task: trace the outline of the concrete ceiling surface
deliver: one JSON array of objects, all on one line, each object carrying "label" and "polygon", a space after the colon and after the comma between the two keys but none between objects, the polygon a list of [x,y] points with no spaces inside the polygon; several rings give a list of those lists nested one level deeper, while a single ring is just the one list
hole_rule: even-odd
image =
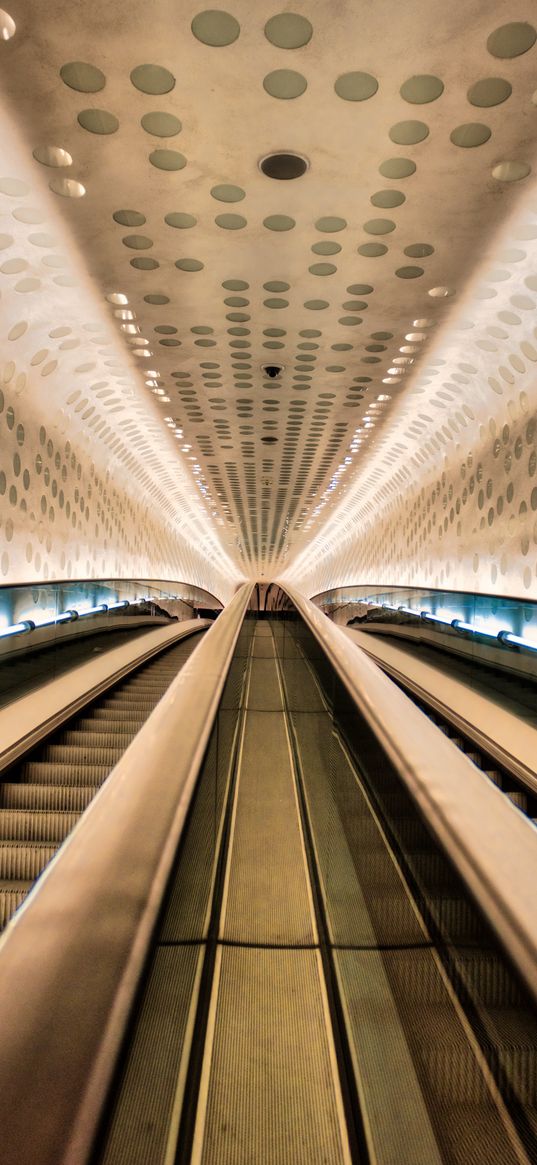
[{"label": "concrete ceiling surface", "polygon": [[[225,562],[240,576],[290,572],[306,553],[309,565],[346,497],[364,506],[363,475],[389,445],[414,380],[438,343],[449,350],[450,325],[475,284],[477,269],[490,264],[501,236],[531,184],[537,148],[535,89],[535,4],[475,0],[455,5],[387,0],[312,0],[287,7],[236,0],[225,11],[205,10],[192,0],[72,5],[64,0],[13,0],[8,9],[16,32],[0,17],[1,87],[25,157],[58,204],[69,249],[89,282],[160,425],[177,434],[175,455],[183,487],[202,503]],[[258,163],[269,154],[294,153],[308,162],[303,176],[281,180],[265,176]],[[1,269],[0,290],[4,296],[18,272]],[[266,365],[283,366],[274,380],[263,371]],[[371,478],[369,501],[378,484]]]}]

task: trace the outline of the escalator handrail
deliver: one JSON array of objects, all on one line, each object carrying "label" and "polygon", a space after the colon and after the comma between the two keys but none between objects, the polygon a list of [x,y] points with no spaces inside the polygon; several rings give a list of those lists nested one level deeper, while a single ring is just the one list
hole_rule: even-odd
[{"label": "escalator handrail", "polygon": [[347,690],[373,730],[381,746],[411,794],[433,832],[463,880],[537,1002],[537,899],[534,891],[537,872],[537,829],[486,776],[390,681],[360,647],[293,586],[280,584],[317,640]]},{"label": "escalator handrail", "polygon": [[4,1165],[83,1165],[88,1159],[175,854],[251,592],[251,584],[244,584],[203,638],[126,752],[0,940],[0,1121]]}]

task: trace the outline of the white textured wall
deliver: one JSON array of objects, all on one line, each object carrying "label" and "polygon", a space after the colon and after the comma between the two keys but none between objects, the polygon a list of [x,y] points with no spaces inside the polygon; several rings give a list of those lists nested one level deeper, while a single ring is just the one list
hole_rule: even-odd
[{"label": "white textured wall", "polygon": [[193,480],[178,459],[176,444],[156,411],[165,412],[146,387],[122,335],[111,305],[97,295],[57,207],[58,197],[49,192],[6,118],[0,125],[2,152],[0,171],[0,583],[15,583],[86,577],[128,577],[172,579],[198,584],[225,600],[233,593],[237,573],[219,544],[211,519]]},{"label": "white textured wall", "polygon": [[537,198],[529,196],[485,260],[465,301],[446,318],[436,340],[432,331],[427,355],[408,376],[405,389],[386,387],[387,392],[401,393],[398,409],[364,454],[364,468],[347,488],[340,507],[286,575],[310,595],[338,585],[378,582],[464,589],[537,599],[537,247]]}]

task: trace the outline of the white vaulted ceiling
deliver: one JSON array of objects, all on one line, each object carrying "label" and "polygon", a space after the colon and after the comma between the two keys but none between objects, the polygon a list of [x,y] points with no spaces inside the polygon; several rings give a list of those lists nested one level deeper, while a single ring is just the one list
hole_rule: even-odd
[{"label": "white vaulted ceiling", "polygon": [[[168,504],[178,490],[170,522],[223,574],[273,577],[305,567],[314,588],[315,564],[340,536],[357,538],[389,491],[388,480],[414,453],[402,434],[423,435],[424,391],[439,389],[424,372],[438,357],[451,372],[464,356],[460,303],[471,319],[483,311],[482,274],[506,248],[506,233],[527,205],[537,154],[536,6],[528,0],[429,4],[391,0],[297,0],[291,6],[236,0],[224,11],[205,10],[193,0],[73,3],[11,0],[0,50],[4,104],[14,144],[0,163],[1,237],[0,290],[11,328],[25,315],[60,295],[82,325],[85,311],[99,312],[113,343],[116,365],[133,381],[115,424],[127,449],[135,438],[131,421],[138,419],[150,447],[146,467]],[[487,371],[484,347],[466,395],[455,403],[472,433],[491,413],[474,405]],[[276,152],[294,152],[309,163],[302,177],[282,181],[264,175],[259,160]],[[23,211],[37,201],[56,219],[53,232]],[[428,480],[432,465],[419,451],[411,473],[414,484]],[[283,366],[275,380],[263,372],[271,364]],[[16,285],[30,280],[26,296]]]}]

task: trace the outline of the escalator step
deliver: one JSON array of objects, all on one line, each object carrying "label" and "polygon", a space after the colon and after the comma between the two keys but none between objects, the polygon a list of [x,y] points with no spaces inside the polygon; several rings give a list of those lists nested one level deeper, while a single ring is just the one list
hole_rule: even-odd
[{"label": "escalator step", "polygon": [[103,726],[100,732],[94,732],[84,731],[77,728],[64,730],[57,744],[86,748],[90,750],[105,748],[120,749],[125,749],[135,733],[108,732]]},{"label": "escalator step", "polygon": [[29,841],[62,842],[79,819],[79,814],[72,812],[34,812],[22,810],[14,810],[0,809],[0,840],[16,840]]},{"label": "escalator step", "polygon": [[527,794],[520,790],[509,790],[505,795],[515,806],[523,812],[527,812],[528,806],[528,801]]},{"label": "escalator step", "polygon": [[142,700],[141,698],[132,699],[126,696],[119,697],[109,697],[102,705],[104,709],[109,709],[113,711],[128,711],[141,712],[147,715],[151,712],[158,702],[158,698]]},{"label": "escalator step", "polygon": [[91,732],[96,734],[105,731],[120,735],[135,735],[145,722],[144,718],[135,719],[123,717],[120,719],[114,720],[106,718],[82,718],[76,722],[75,727],[77,731]]},{"label": "escalator step", "polygon": [[485,773],[488,778],[501,789],[503,786],[503,780],[502,775],[499,771],[491,769],[485,769]]},{"label": "escalator step", "polygon": [[73,764],[57,762],[37,761],[28,761],[21,766],[20,775],[21,782],[32,784],[61,785],[73,784],[78,785],[99,785],[104,781],[111,771],[111,766],[105,763],[85,764]]},{"label": "escalator step", "polygon": [[0,846],[0,878],[5,880],[20,879],[33,881],[37,878],[56,852],[57,846],[44,843],[35,843],[30,845],[19,842],[2,842]]},{"label": "escalator step", "polygon": [[77,786],[73,785],[47,785],[10,783],[4,783],[0,788],[0,807],[5,808],[39,811],[58,811],[83,812],[97,791],[98,785]]},{"label": "escalator step", "polygon": [[42,760],[71,764],[107,764],[111,769],[117,762],[125,750],[121,747],[96,747],[56,744],[52,743],[44,746],[41,752]]},{"label": "escalator step", "polygon": [[98,707],[92,711],[92,723],[106,721],[107,723],[120,725],[124,723],[135,724],[139,728],[144,724],[147,717],[145,713],[134,714],[130,709]]},{"label": "escalator step", "polygon": [[0,893],[0,931],[5,927],[26,896],[27,891],[23,890],[13,890],[9,889]]}]

